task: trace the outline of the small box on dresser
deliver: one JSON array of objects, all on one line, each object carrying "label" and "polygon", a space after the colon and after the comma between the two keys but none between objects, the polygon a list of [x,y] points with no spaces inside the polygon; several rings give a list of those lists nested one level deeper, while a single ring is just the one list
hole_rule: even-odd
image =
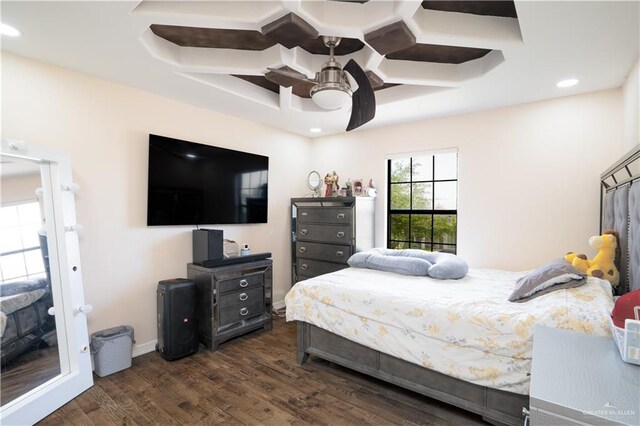
[{"label": "small box on dresser", "polygon": [[219,344],[227,340],[260,328],[267,330],[272,329],[272,259],[266,259],[228,265],[223,265],[209,268],[193,264],[187,266],[188,278],[195,281],[198,288],[200,323],[199,334],[200,340],[205,346],[214,351],[218,349]]}]

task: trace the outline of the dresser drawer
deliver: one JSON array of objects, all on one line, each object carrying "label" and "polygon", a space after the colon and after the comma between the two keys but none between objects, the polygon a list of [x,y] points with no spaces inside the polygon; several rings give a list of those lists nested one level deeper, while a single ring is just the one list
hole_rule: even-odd
[{"label": "dresser drawer", "polygon": [[256,300],[262,300],[264,296],[264,290],[262,286],[257,287],[251,287],[245,290],[240,290],[240,291],[221,294],[218,301],[219,307],[222,309],[231,306],[250,303]]},{"label": "dresser drawer", "polygon": [[298,241],[296,244],[296,252],[297,256],[305,256],[303,257],[324,261],[346,263],[351,255],[351,246],[347,245],[337,245]]},{"label": "dresser drawer", "polygon": [[264,275],[261,271],[260,273],[243,275],[237,278],[230,279],[221,281],[218,284],[218,289],[221,294],[245,289],[245,288],[258,286],[263,284],[263,275]]},{"label": "dresser drawer", "polygon": [[298,275],[307,277],[309,278],[333,272],[346,268],[348,265],[341,263],[336,263],[324,262],[310,259],[298,258],[297,260],[298,264],[297,269]]},{"label": "dresser drawer", "polygon": [[311,241],[351,244],[352,234],[352,229],[350,225],[326,225],[298,223],[297,226],[297,239],[300,241]]},{"label": "dresser drawer", "polygon": [[220,327],[237,323],[243,320],[246,320],[260,315],[265,312],[265,305],[262,295],[252,301],[248,300],[235,305],[220,309],[219,314],[219,321]]},{"label": "dresser drawer", "polygon": [[299,207],[297,210],[297,222],[302,223],[317,222],[334,224],[351,223],[352,209],[347,207]]}]

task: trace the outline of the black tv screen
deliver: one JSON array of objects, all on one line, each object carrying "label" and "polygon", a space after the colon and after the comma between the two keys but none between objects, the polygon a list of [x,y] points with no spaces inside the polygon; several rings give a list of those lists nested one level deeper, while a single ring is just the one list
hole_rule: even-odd
[{"label": "black tv screen", "polygon": [[149,159],[147,221],[147,226],[178,225],[223,224],[267,223],[268,191],[268,157],[150,134],[149,139]]}]

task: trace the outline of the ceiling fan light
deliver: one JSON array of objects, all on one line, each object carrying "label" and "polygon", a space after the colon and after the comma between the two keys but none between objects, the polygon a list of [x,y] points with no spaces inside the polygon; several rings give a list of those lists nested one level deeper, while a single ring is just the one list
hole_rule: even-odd
[{"label": "ceiling fan light", "polygon": [[316,105],[323,109],[332,110],[339,109],[345,106],[351,102],[351,93],[338,89],[324,89],[312,93],[312,99]]}]

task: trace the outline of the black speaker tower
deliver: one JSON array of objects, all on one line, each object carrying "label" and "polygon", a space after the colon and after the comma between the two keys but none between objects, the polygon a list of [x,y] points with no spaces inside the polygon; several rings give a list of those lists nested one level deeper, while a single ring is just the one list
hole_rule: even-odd
[{"label": "black speaker tower", "polygon": [[199,347],[198,296],[195,281],[184,279],[173,279],[159,282],[157,290],[158,332],[158,342],[156,348],[166,360],[175,360],[196,353]]}]

